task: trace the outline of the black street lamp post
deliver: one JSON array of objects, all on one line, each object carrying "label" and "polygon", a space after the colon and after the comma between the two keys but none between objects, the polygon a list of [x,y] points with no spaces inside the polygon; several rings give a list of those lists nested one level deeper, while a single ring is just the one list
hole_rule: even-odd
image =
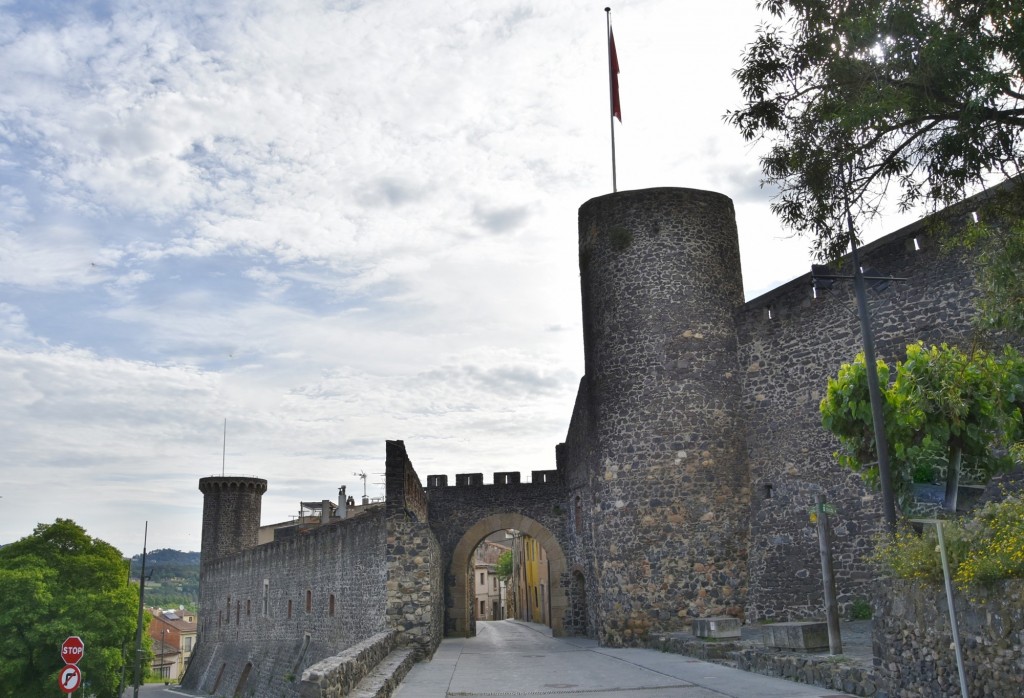
[{"label": "black street lamp post", "polygon": [[884,290],[891,281],[904,279],[891,276],[882,276],[870,268],[866,276],[861,267],[856,237],[851,234],[852,261],[854,270],[852,277],[833,274],[826,266],[812,264],[812,283],[816,289],[828,289],[836,279],[853,279],[861,329],[870,401],[878,464],[883,513],[888,533],[894,533],[896,529],[896,516],[888,444],[884,421],[881,392],[879,385],[873,336],[867,302],[865,281],[870,279],[877,290]]}]

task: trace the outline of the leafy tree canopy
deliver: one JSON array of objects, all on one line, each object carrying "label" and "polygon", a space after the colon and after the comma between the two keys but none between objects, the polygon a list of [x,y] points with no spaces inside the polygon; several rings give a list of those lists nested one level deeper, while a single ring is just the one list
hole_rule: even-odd
[{"label": "leafy tree canopy", "polygon": [[[908,346],[905,360],[897,363],[894,372],[881,360],[877,361],[886,432],[889,441],[894,490],[903,504],[907,502],[913,482],[934,482],[938,470],[946,470],[947,483],[955,487],[961,468],[969,468],[986,478],[1013,465],[1013,459],[1006,448],[1024,434],[1024,358],[1010,347],[997,357],[977,349],[968,354],[948,345],[925,347],[919,343]],[[829,379],[827,393],[821,404],[823,426],[839,438],[841,448],[836,455],[841,464],[861,472],[866,481],[877,484],[878,472],[864,357],[861,353],[852,364],[843,364],[836,378]]]},{"label": "leafy tree canopy", "polygon": [[1024,196],[1014,199],[1007,197],[999,201],[996,215],[969,225],[960,242],[970,250],[977,263],[976,279],[981,293],[977,300],[979,312],[977,322],[982,330],[1012,333],[1024,338],[1024,238]]},{"label": "leafy tree canopy", "polygon": [[[147,580],[145,594],[145,605],[166,608],[176,608],[182,605],[194,611],[198,609],[199,564],[200,554],[196,552],[184,552],[171,549],[158,549],[148,552],[146,566]],[[137,554],[131,558],[131,572],[133,577],[137,577],[141,572],[142,554]]]},{"label": "leafy tree canopy", "polygon": [[32,534],[0,549],[0,636],[0,698],[58,698],[65,695],[58,688],[58,673],[64,663],[60,657],[60,647],[67,636],[78,635],[85,643],[85,653],[79,664],[88,693],[99,698],[116,697],[122,662],[122,648],[132,649],[137,618],[138,589],[128,582],[127,564],[117,549],[105,542],[91,537],[72,520],[58,519],[53,524],[39,524]]},{"label": "leafy tree canopy", "polygon": [[511,578],[513,570],[513,559],[511,551],[504,551],[499,556],[496,563],[495,572],[501,580],[506,581]]},{"label": "leafy tree canopy", "polygon": [[762,26],[735,73],[747,104],[725,116],[747,140],[766,140],[772,145],[760,161],[766,183],[780,187],[771,208],[788,226],[813,238],[818,258],[835,259],[845,254],[852,232],[846,217],[848,206],[855,221],[874,217],[890,188],[895,187],[903,211],[922,201],[934,207],[959,201],[972,190],[980,189],[994,172],[1009,178],[1022,173],[1024,120],[1024,4],[1017,0],[761,0],[758,7],[769,10],[775,22]]}]

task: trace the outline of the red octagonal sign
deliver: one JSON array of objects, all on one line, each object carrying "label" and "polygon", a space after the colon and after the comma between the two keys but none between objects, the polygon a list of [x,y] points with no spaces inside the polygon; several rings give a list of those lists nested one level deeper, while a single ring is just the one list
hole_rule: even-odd
[{"label": "red octagonal sign", "polygon": [[80,661],[84,654],[84,643],[80,637],[76,636],[71,636],[64,641],[61,648],[61,657],[65,663],[75,665]]}]

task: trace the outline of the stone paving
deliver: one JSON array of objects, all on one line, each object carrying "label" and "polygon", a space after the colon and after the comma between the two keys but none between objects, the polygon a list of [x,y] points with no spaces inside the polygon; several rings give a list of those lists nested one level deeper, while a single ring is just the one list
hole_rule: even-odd
[{"label": "stone paving", "polygon": [[569,698],[584,695],[590,698],[837,698],[848,694],[759,675],[670,653],[641,649],[599,647],[595,641],[581,638],[553,638],[547,627],[516,621],[478,622],[476,638],[444,640],[431,661],[417,664],[394,694],[397,698],[471,698],[487,696],[544,696],[548,698]]}]

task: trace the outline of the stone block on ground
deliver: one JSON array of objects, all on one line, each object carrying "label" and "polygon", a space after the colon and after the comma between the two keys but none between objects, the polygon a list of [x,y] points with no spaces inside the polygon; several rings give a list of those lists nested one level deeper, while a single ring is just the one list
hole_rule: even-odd
[{"label": "stone block on ground", "polygon": [[827,624],[823,621],[812,621],[810,622],[788,622],[768,624],[763,629],[763,637],[764,645],[771,648],[814,652],[829,649]]},{"label": "stone block on ground", "polygon": [[739,619],[729,616],[716,616],[707,618],[695,619],[692,625],[693,635],[698,638],[715,639],[730,638],[728,639],[741,638],[741,624]]}]

